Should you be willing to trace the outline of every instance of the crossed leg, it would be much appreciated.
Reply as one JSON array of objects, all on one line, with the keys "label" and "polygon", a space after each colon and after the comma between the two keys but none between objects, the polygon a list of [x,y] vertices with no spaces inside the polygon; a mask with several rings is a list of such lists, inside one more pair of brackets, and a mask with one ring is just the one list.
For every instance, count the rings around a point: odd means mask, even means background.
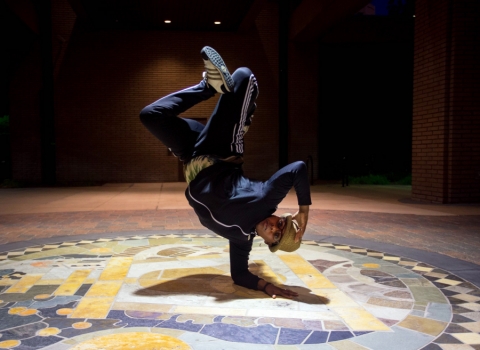
[{"label": "crossed leg", "polygon": [[182,113],[193,106],[214,96],[215,90],[203,81],[196,85],[166,96],[145,107],[140,114],[140,118],[145,127],[178,157],[185,162],[196,156],[203,155],[215,155],[221,157],[227,157],[233,155],[242,155],[244,148],[244,127],[250,125],[252,115],[255,109],[255,101],[258,94],[258,87],[255,77],[248,68],[239,68],[232,75],[235,85],[234,91],[222,95],[219,100],[206,126],[194,120],[177,117]]}]

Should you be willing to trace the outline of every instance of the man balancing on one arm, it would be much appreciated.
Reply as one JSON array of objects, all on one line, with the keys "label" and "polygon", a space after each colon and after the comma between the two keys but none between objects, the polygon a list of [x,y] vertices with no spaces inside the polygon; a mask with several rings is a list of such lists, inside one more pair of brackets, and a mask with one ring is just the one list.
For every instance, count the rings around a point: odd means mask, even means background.
[{"label": "man balancing on one arm", "polygon": [[[251,289],[260,290],[273,297],[280,296],[291,298],[297,296],[296,292],[278,287],[252,274],[248,269],[248,260],[254,236],[261,236],[272,252],[279,250],[290,252],[298,249],[306,228],[311,200],[306,165],[302,162],[295,162],[280,169],[268,180],[264,182],[251,180],[245,177],[242,170],[244,145],[244,136],[252,122],[258,90],[256,78],[248,68],[239,68],[231,76],[221,57],[215,50],[207,46],[201,52],[205,67],[202,81],[198,84],[159,99],[142,110],[140,118],[146,128],[184,162],[184,172],[188,185],[185,195],[204,226],[230,241],[231,276],[235,284]],[[217,92],[222,94],[208,122],[205,126],[194,120],[177,117],[182,113],[197,104],[214,96]],[[292,187],[296,188],[299,210],[295,215],[287,214],[280,216],[272,215]]]}]

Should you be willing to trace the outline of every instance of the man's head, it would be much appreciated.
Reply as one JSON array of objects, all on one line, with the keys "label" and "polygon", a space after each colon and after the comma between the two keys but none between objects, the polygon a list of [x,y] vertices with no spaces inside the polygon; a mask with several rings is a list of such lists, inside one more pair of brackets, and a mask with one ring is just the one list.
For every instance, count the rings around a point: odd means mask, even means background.
[{"label": "man's head", "polygon": [[300,247],[301,241],[295,243],[295,237],[298,229],[298,225],[292,218],[292,214],[286,213],[279,217],[274,215],[268,217],[256,225],[256,231],[258,235],[264,239],[265,244],[267,244],[272,252],[279,250],[290,252],[294,251]]}]

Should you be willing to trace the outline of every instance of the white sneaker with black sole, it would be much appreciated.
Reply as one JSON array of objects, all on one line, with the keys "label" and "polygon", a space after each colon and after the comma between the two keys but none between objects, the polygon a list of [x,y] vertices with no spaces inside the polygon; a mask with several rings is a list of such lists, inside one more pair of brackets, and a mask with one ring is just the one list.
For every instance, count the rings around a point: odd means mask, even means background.
[{"label": "white sneaker with black sole", "polygon": [[209,86],[213,87],[217,92],[222,93],[232,92],[234,87],[234,82],[221,56],[212,48],[208,46],[206,46],[201,50],[201,54],[204,62],[205,70],[206,70],[203,74],[203,76]]}]

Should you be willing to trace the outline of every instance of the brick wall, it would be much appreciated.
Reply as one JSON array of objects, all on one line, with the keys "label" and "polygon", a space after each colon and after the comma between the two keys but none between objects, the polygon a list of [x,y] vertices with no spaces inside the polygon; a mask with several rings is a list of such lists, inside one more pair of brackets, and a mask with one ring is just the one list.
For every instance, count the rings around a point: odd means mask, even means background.
[{"label": "brick wall", "polygon": [[[259,33],[256,29],[246,33],[211,33],[144,31],[88,31],[77,28],[69,45],[56,86],[57,180],[61,182],[83,181],[131,182],[162,181],[177,181],[182,177],[179,173],[178,160],[167,151],[166,147],[153,137],[139,121],[138,114],[143,107],[166,94],[199,83],[204,66],[199,51],[205,45],[212,46],[220,52],[232,72],[239,66],[249,66],[259,81],[260,93],[253,125],[246,136],[245,171],[247,175],[256,178],[268,178],[278,167],[277,86]],[[208,117],[213,109],[218,98],[217,96],[185,112],[185,118]]]},{"label": "brick wall", "polygon": [[[55,65],[55,120],[57,181],[61,183],[90,182],[147,182],[182,181],[180,162],[140,124],[138,114],[142,108],[162,96],[200,82],[203,65],[199,52],[205,44],[214,47],[221,53],[231,72],[241,66],[249,66],[259,81],[260,92],[253,124],[246,136],[244,169],[247,176],[264,180],[278,169],[278,4],[267,2],[256,20],[255,27],[249,31],[240,33],[218,32],[131,31],[90,31],[78,21],[67,0],[52,0],[52,59]],[[40,136],[40,121],[38,113],[38,95],[41,85],[38,49],[33,51],[16,79],[17,84],[12,88],[12,124],[14,179],[30,182],[41,182]],[[290,69],[289,110],[290,116],[289,161],[306,160],[309,154],[316,160],[316,58],[315,45],[299,47],[292,44],[290,48]],[[185,112],[184,117],[195,118],[207,118],[218,100],[217,96]]]},{"label": "brick wall", "polygon": [[472,202],[480,200],[480,128],[478,119],[479,115],[479,51],[478,46],[479,20],[479,2],[472,0],[418,0],[416,6],[413,131],[412,158],[412,197],[416,199],[441,203]]}]

